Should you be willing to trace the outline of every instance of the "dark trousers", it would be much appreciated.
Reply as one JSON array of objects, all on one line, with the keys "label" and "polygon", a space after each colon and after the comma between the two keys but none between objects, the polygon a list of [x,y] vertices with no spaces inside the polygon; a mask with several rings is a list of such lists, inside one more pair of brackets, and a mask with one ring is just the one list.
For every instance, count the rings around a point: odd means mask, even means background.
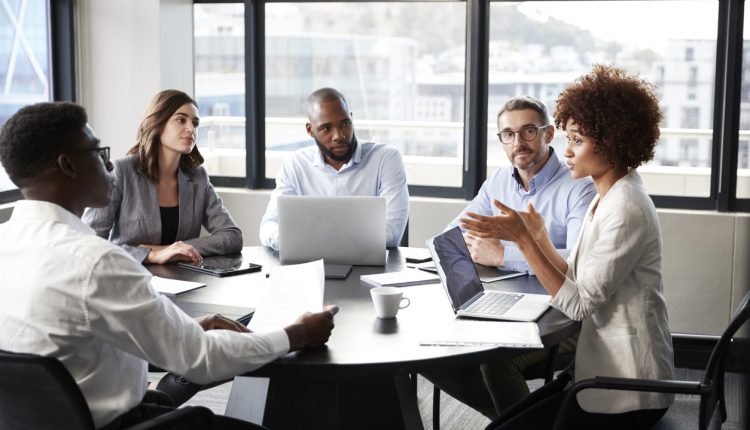
[{"label": "dark trousers", "polygon": [[[141,403],[129,411],[120,416],[112,422],[99,429],[102,430],[118,430],[126,428],[156,417],[174,410],[175,406],[171,398],[167,395],[158,391],[148,390]],[[209,428],[217,429],[238,430],[255,430],[264,429],[264,427],[247,422],[224,416],[212,415],[210,423],[203,420],[196,420],[191,422],[181,423],[174,426],[173,430],[201,430]]]},{"label": "dark trousers", "polygon": [[[565,387],[570,378],[567,374],[559,378],[531,393],[528,397],[514,405],[489,425],[486,429],[499,430],[524,430],[533,429],[537,430],[552,429],[566,393]],[[614,414],[590,413],[582,410],[576,401],[568,412],[566,421],[567,429],[584,430],[593,429],[620,430],[647,429],[651,427],[665,414],[667,409],[646,409]]]}]

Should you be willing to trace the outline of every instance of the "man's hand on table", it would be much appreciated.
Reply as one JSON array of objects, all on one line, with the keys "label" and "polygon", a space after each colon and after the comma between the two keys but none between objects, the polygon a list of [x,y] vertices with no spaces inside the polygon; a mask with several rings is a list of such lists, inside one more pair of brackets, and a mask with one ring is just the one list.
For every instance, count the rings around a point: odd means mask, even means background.
[{"label": "man's hand on table", "polygon": [[218,314],[212,314],[214,315],[209,315],[196,320],[205,331],[219,329],[241,332],[250,332],[249,328],[238,322]]},{"label": "man's hand on table", "polygon": [[295,323],[285,328],[290,344],[290,352],[299,350],[306,347],[312,347],[325,344],[328,340],[334,326],[333,321],[333,317],[339,310],[338,306],[333,305],[329,305],[324,307],[323,311],[315,313],[306,313],[300,316]]}]

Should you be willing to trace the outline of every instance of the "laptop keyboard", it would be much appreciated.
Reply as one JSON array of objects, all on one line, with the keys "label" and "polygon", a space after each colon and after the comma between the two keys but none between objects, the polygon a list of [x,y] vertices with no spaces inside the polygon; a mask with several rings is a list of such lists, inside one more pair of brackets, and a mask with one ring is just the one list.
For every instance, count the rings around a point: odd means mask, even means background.
[{"label": "laptop keyboard", "polygon": [[479,299],[466,308],[465,312],[498,315],[502,315],[522,298],[524,294],[509,293],[502,292],[498,293],[486,293]]}]

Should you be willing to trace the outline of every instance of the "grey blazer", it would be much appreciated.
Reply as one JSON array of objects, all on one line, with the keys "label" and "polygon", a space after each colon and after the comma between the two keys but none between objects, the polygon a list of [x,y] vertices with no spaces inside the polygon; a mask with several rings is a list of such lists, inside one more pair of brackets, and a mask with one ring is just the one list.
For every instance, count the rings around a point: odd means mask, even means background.
[{"label": "grey blazer", "polygon": [[[82,218],[98,235],[122,247],[139,262],[143,262],[150,251],[138,244],[159,244],[161,240],[161,219],[156,185],[136,171],[136,161],[134,156],[128,156],[114,161],[115,184],[110,203],[107,207],[95,209],[87,208]],[[209,181],[207,171],[201,166],[190,172],[178,171],[179,197],[179,224],[175,241],[182,241],[191,245],[203,256],[225,254],[242,251],[242,233],[229,213],[223,206],[222,201]],[[200,237],[201,226],[205,227],[210,236]]]}]

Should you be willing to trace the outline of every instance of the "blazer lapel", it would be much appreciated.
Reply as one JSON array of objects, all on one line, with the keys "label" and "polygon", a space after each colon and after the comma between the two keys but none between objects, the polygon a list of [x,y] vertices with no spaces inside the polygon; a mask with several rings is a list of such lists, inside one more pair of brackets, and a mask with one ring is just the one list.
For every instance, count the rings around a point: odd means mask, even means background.
[{"label": "blazer lapel", "polygon": [[148,243],[157,245],[161,243],[161,215],[159,207],[158,193],[156,184],[152,183],[141,174],[141,179],[144,185],[142,191],[144,193],[142,201],[144,206],[142,221],[146,230],[146,235],[148,238]]},{"label": "blazer lapel", "polygon": [[176,238],[176,240],[184,240],[193,238],[190,231],[192,222],[190,221],[195,219],[195,184],[191,177],[178,168],[179,198],[179,223]]}]

